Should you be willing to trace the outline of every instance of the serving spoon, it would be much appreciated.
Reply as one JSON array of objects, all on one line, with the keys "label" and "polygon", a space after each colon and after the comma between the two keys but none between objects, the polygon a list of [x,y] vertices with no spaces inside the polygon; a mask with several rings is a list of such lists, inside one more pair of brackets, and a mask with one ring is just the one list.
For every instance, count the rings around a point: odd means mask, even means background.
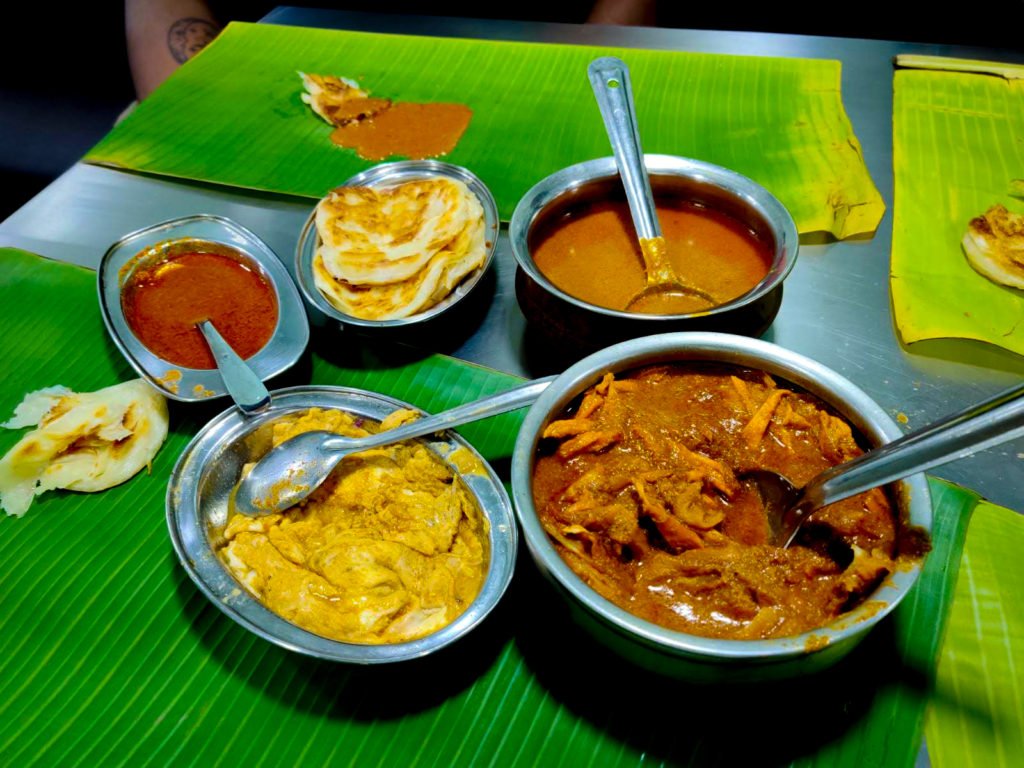
[{"label": "serving spoon", "polygon": [[271,399],[268,391],[262,380],[225,340],[209,320],[203,320],[197,324],[213,354],[219,372],[226,389],[238,408],[247,416],[264,412],[270,405]]},{"label": "serving spoon", "polygon": [[819,508],[881,485],[974,453],[1024,435],[1024,386],[1016,386],[971,407],[951,415],[847,462],[820,473],[799,490],[784,476],[765,470],[755,470],[744,473],[743,478],[753,481],[762,497],[773,542],[788,548],[809,515]]},{"label": "serving spoon", "polygon": [[618,57],[603,57],[592,61],[588,68],[588,75],[606,130],[625,191],[631,216],[638,238],[645,267],[646,285],[630,299],[625,308],[629,312],[664,313],[665,308],[677,304],[686,311],[710,307],[720,303],[710,294],[682,281],[673,269],[657,215],[649,178],[643,158],[628,66]]},{"label": "serving spoon", "polygon": [[366,437],[352,438],[325,431],[314,431],[300,434],[278,445],[265,454],[241,480],[234,493],[234,509],[243,514],[254,517],[282,511],[299,503],[323,483],[337,465],[348,455],[434,433],[522,407],[535,401],[556,376],[550,376],[535,380],[506,391]]}]

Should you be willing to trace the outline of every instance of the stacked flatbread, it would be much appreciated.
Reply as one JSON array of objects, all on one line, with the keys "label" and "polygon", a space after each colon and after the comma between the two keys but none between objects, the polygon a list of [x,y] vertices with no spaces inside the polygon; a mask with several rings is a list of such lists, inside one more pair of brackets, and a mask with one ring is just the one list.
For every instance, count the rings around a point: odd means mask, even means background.
[{"label": "stacked flatbread", "polygon": [[474,194],[461,182],[447,177],[413,181],[387,188],[341,187],[319,202],[314,216],[320,242],[312,266],[317,289],[339,310],[354,317],[376,320],[400,319],[419,313],[445,299],[466,276],[484,264],[487,253],[483,207]]}]

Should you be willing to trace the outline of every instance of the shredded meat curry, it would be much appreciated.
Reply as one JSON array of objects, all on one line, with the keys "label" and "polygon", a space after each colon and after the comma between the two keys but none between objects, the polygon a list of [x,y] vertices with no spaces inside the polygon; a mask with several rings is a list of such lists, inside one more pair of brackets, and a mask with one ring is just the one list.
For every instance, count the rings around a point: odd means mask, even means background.
[{"label": "shredded meat curry", "polygon": [[[326,637],[354,643],[377,644],[403,642],[422,637],[450,624],[477,596],[487,571],[487,524],[472,494],[441,459],[420,443],[411,441],[348,456],[304,504],[279,513],[253,519],[236,513],[224,528],[220,555],[239,580],[270,609],[303,628]],[[354,437],[368,435],[377,425],[336,410],[312,409],[299,418],[274,424],[273,445],[306,431],[326,430]],[[399,410],[380,423],[380,429],[393,428],[415,413]]]},{"label": "shredded meat curry", "polygon": [[[577,408],[547,426],[534,473],[534,498],[540,519],[564,560],[596,591],[633,614],[673,629],[711,637],[751,639],[793,635],[824,625],[854,605],[895,567],[897,527],[893,507],[884,491],[876,489],[819,510],[811,519],[844,544],[840,557],[826,547],[795,545],[785,550],[769,543],[768,522],[756,486],[743,480],[745,470],[766,469],[781,473],[800,487],[824,469],[862,454],[849,425],[810,395],[783,388],[764,372],[721,366],[675,365],[644,368],[618,380],[611,374],[585,393]],[[809,524],[805,544],[813,537],[815,526]]]}]

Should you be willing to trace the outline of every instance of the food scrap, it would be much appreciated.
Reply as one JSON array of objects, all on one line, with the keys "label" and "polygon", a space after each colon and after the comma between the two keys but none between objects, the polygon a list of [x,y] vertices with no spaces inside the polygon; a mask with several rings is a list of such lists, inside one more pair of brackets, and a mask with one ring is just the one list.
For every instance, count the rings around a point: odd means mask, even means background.
[{"label": "food scrap", "polygon": [[971,220],[962,240],[962,246],[968,262],[979,273],[994,283],[1024,290],[1024,215],[1009,212],[1001,203],[991,207],[982,215]]},{"label": "food scrap", "polygon": [[485,262],[487,249],[483,206],[474,194],[459,180],[441,177],[407,182],[393,187],[344,187],[334,190],[318,204],[314,217],[320,242],[312,264],[316,286],[332,305],[347,314],[364,319],[387,320],[407,317],[424,311],[448,297],[461,281]]},{"label": "food scrap", "polygon": [[354,81],[336,76],[300,73],[305,89],[300,98],[319,116],[335,128],[331,140],[340,146],[353,149],[363,158],[369,160],[382,160],[392,156],[402,156],[412,159],[422,159],[441,156],[452,151],[466,129],[472,116],[472,110],[464,104],[396,102],[386,98],[373,98]]},{"label": "food scrap", "polygon": [[[237,514],[231,517],[220,534],[219,555],[239,581],[269,609],[308,631],[345,642],[375,644],[406,642],[430,634],[453,622],[472,603],[483,584],[489,558],[486,520],[471,493],[448,466],[420,442],[411,441],[350,455],[305,502],[282,513],[253,518]],[[340,411],[315,409],[273,425],[274,446],[304,431],[326,430],[354,437],[367,436],[377,425]],[[399,410],[380,423],[380,430],[394,428],[413,413]]]},{"label": "food scrap", "polygon": [[825,625],[860,602],[896,564],[900,556],[895,511],[884,491],[876,489],[818,510],[805,525],[797,544],[785,549],[770,543],[767,517],[755,484],[744,479],[744,472],[761,468],[777,472],[801,486],[822,470],[862,454],[849,425],[810,395],[781,387],[764,372],[712,365],[667,365],[646,367],[618,380],[612,374],[586,392],[577,408],[547,426],[534,470],[533,495],[540,520],[562,558],[586,583],[609,600],[640,617],[675,630],[712,637],[752,639],[795,635]]},{"label": "food scrap", "polygon": [[11,419],[0,426],[12,429],[33,426],[38,427],[25,435],[0,461],[0,504],[9,515],[20,516],[27,511],[34,497],[48,490],[61,489],[90,492],[103,490],[124,482],[151,463],[167,435],[168,417],[166,400],[142,380],[134,380],[89,393],[75,393],[63,386],[51,387],[27,394]]}]

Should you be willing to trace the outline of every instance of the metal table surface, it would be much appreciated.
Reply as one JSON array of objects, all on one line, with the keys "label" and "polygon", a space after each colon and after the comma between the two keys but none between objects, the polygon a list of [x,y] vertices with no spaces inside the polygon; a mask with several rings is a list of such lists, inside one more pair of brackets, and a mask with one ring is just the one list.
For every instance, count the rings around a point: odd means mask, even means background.
[{"label": "metal table surface", "polygon": [[[900,52],[1024,62],[1023,52],[950,46],[788,35],[399,16],[281,7],[263,19],[272,23],[424,35],[635,47],[717,53],[839,59],[842,63],[843,99],[870,172],[888,207],[875,237],[860,241],[801,246],[796,268],[787,280],[782,310],[764,338],[821,361],[857,383],[894,416],[904,416],[909,430],[1022,381],[1024,358],[971,342],[924,342],[905,349],[898,340],[891,316],[888,274],[893,198],[892,149],[892,57]],[[78,163],[0,225],[0,245],[19,247],[48,257],[94,267],[108,246],[126,233],[162,220],[201,212],[226,216],[251,229],[290,264],[300,230],[312,207],[311,201],[179,180],[151,177]],[[514,260],[504,231],[499,239],[492,301],[480,326],[471,335],[431,340],[434,350],[525,377],[536,374],[527,355],[524,320],[514,297]],[[976,490],[996,503],[1024,512],[1024,440],[1018,440],[934,470],[935,474]]]}]

